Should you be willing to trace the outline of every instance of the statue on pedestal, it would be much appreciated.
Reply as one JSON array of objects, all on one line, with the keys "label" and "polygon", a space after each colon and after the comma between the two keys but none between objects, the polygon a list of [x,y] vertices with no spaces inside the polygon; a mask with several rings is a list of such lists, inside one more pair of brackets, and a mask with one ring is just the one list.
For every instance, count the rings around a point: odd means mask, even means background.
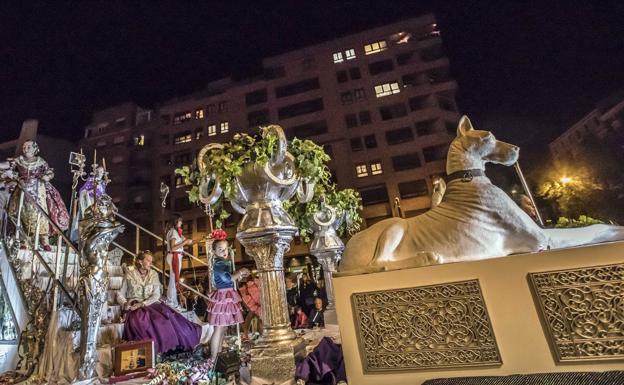
[{"label": "statue on pedestal", "polygon": [[94,377],[95,366],[97,355],[96,348],[98,331],[100,324],[102,307],[107,300],[108,276],[105,266],[107,261],[109,245],[119,235],[124,231],[124,226],[115,220],[113,203],[109,195],[102,195],[86,210],[85,215],[79,224],[81,260],[81,268],[80,279],[82,312],[80,352],[81,356],[79,375],[79,380],[88,380]]},{"label": "statue on pedestal", "polygon": [[12,160],[0,164],[0,169],[12,169],[17,179],[25,189],[24,193],[29,195],[33,200],[25,198],[21,199],[21,189],[16,189],[11,197],[10,206],[10,212],[16,216],[22,202],[21,212],[19,216],[27,233],[39,235],[43,249],[47,251],[51,250],[48,237],[54,234],[54,229],[35,207],[35,202],[47,213],[52,221],[63,231],[69,227],[69,214],[58,191],[50,182],[54,177],[54,171],[42,157],[38,156],[39,148],[36,142],[31,140],[24,142],[22,148],[23,154]]}]

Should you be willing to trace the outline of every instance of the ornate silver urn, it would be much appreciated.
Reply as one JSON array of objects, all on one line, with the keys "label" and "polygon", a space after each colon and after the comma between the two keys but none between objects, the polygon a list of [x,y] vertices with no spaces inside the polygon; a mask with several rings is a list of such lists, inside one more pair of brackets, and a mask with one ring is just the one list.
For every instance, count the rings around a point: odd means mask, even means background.
[{"label": "ornate silver urn", "polygon": [[[234,209],[244,216],[238,225],[236,237],[255,261],[261,283],[262,296],[261,300],[263,319],[263,333],[252,350],[252,364],[254,376],[280,383],[293,378],[296,362],[305,357],[305,342],[296,336],[290,326],[283,266],[284,255],[288,250],[291,242],[298,230],[292,218],[283,207],[283,202],[289,200],[296,194],[301,201],[310,200],[314,187],[297,175],[295,169],[294,158],[287,150],[287,140],[281,127],[276,125],[265,127],[278,137],[276,149],[265,166],[254,163],[246,164],[241,175],[236,178],[234,191],[227,197]],[[206,204],[213,204],[221,193],[217,180],[210,191],[207,187],[209,179],[200,186],[200,200]],[[198,157],[203,158],[202,152],[211,148],[204,148]]]},{"label": "ornate silver urn", "polygon": [[333,288],[332,275],[337,269],[337,265],[340,260],[345,247],[337,232],[344,219],[344,213],[338,212],[338,210],[323,201],[319,210],[313,214],[311,222],[314,236],[310,246],[310,251],[316,258],[323,269],[325,285],[328,303],[324,313],[325,322],[331,324],[336,324],[335,302]]}]

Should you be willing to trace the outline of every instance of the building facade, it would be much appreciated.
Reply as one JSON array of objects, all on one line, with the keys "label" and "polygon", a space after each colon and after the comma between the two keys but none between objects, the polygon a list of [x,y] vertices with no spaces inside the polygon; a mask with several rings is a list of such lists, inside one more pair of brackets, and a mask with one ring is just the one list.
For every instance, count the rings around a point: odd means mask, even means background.
[{"label": "building facade", "polygon": [[[223,79],[209,83],[204,91],[162,103],[152,119],[151,132],[145,133],[152,162],[151,177],[151,227],[156,229],[173,212],[179,212],[184,218],[185,233],[200,241],[206,234],[209,226],[203,209],[189,204],[182,179],[174,174],[175,168],[191,163],[201,148],[208,143],[229,141],[234,134],[242,132],[254,134],[260,125],[271,123],[282,125],[289,137],[306,138],[324,146],[332,159],[329,166],[339,188],[354,188],[362,194],[364,227],[391,216],[414,216],[429,208],[433,177],[444,174],[447,148],[455,133],[459,116],[455,102],[456,82],[449,77],[449,60],[444,56],[441,38],[433,15],[429,14],[263,59],[263,76],[243,81]],[[101,144],[102,150],[117,154],[134,148],[126,145],[136,128],[127,126],[121,140],[115,141],[122,131],[91,135],[84,140]],[[96,130],[104,122],[117,129],[116,120],[128,115],[113,116],[101,111],[87,130]],[[116,164],[129,170],[120,172],[120,187],[140,176],[129,172],[132,162],[127,161],[131,155],[127,154]],[[157,198],[161,182],[170,186],[171,193],[164,213]],[[307,245],[294,243],[290,255],[308,255]],[[124,189],[126,204],[131,206],[139,193]],[[234,214],[228,222],[228,233],[233,240],[237,218]],[[196,256],[206,254],[203,245],[197,242],[193,251]],[[237,255],[249,260],[238,245]]]},{"label": "building facade", "polygon": [[596,107],[581,119],[565,131],[549,144],[551,155],[556,164],[563,165],[573,163],[579,160],[586,149],[586,142],[591,136],[599,141],[607,139],[619,141],[620,146],[624,145],[624,90],[611,96],[597,103]]},{"label": "building facade", "polygon": [[[153,111],[141,108],[133,103],[129,102],[93,113],[92,121],[85,129],[85,134],[80,143],[81,148],[87,157],[85,171],[91,173],[94,156],[99,165],[105,159],[111,182],[107,187],[107,191],[121,214],[151,231],[153,223],[152,199],[158,200],[158,194],[153,198],[153,155],[154,149],[153,136],[158,122],[153,119],[154,115]],[[116,240],[132,251],[154,247],[154,241],[142,231],[137,243],[137,233],[134,227],[128,225],[124,234]]]}]

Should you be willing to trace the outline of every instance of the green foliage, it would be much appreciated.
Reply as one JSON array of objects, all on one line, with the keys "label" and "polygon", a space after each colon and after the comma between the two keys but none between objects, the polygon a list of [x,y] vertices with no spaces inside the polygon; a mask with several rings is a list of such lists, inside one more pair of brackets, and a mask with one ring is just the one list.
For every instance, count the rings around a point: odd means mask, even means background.
[{"label": "green foliage", "polygon": [[569,228],[584,227],[595,224],[601,224],[605,222],[585,215],[579,215],[578,219],[562,217],[559,217],[556,225],[554,226],[557,228]]},{"label": "green foliage", "polygon": [[[346,233],[352,234],[359,230],[361,221],[360,212],[362,208],[360,194],[350,188],[338,191],[331,181],[331,173],[327,165],[330,158],[323,148],[312,141],[295,138],[288,143],[288,151],[294,156],[294,164],[297,175],[315,184],[314,199],[304,205],[294,200],[284,202],[284,206],[299,228],[301,238],[306,242],[310,240],[312,214],[320,208],[322,196],[329,205],[337,209],[346,218],[338,230],[339,235]],[[261,127],[259,138],[245,134],[236,134],[230,143],[224,143],[221,148],[216,147],[205,154],[203,159],[198,160],[205,166],[201,173],[195,161],[192,165],[178,168],[175,173],[184,177],[184,182],[191,188],[187,192],[190,202],[199,203],[199,182],[207,176],[213,175],[218,179],[226,199],[231,199],[235,191],[236,177],[241,175],[245,166],[251,162],[261,166],[265,166],[278,146],[278,138],[266,127]],[[223,208],[222,198],[213,209],[220,214],[216,220],[216,227],[222,227],[224,220],[230,215]]]}]

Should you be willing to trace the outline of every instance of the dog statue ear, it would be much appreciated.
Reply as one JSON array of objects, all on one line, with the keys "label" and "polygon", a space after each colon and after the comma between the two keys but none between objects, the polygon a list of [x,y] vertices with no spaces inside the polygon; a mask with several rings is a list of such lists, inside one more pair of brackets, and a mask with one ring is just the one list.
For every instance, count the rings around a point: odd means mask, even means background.
[{"label": "dog statue ear", "polygon": [[460,137],[464,136],[470,131],[474,129],[469,119],[466,115],[463,115],[460,119],[458,126],[457,132],[457,136]]}]

